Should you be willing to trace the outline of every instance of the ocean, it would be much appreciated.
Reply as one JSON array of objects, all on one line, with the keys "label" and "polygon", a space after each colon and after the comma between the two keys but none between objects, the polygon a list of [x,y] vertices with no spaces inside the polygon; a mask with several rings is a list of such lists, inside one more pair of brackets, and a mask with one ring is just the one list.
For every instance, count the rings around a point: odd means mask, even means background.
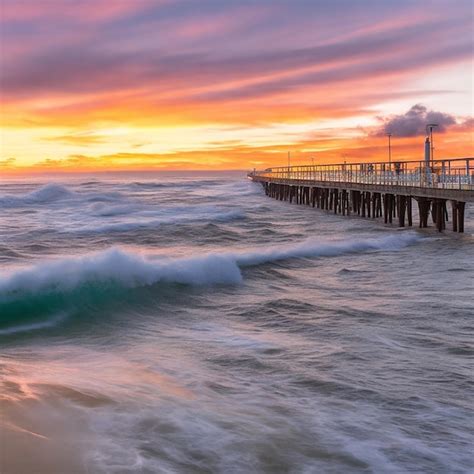
[{"label": "ocean", "polygon": [[472,207],[467,209],[466,234],[385,225],[379,220],[337,216],[323,211],[267,198],[260,185],[248,181],[243,172],[139,173],[41,176],[0,180],[0,470],[2,474],[151,473],[473,473],[473,357],[474,223]]}]

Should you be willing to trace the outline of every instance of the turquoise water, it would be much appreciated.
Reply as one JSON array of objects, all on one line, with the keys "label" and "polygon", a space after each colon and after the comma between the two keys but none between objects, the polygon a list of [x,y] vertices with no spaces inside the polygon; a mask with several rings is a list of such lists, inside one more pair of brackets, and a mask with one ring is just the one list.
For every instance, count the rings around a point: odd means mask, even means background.
[{"label": "turquoise water", "polygon": [[0,371],[2,405],[0,466],[5,473],[162,473],[469,472],[473,470],[472,361],[474,239],[472,217],[468,214],[465,235],[384,226],[380,221],[335,216],[324,211],[268,199],[259,185],[250,182],[240,173],[83,175],[2,180],[0,187]]}]

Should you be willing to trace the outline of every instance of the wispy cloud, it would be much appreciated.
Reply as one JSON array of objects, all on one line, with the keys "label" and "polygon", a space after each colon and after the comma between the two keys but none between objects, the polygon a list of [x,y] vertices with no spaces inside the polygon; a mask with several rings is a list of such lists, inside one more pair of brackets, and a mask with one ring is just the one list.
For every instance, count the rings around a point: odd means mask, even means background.
[{"label": "wispy cloud", "polygon": [[48,141],[82,146],[86,146],[98,144],[107,142],[109,138],[102,135],[98,135],[92,132],[85,131],[87,132],[70,133],[70,134],[43,138],[43,140]]},{"label": "wispy cloud", "polygon": [[15,168],[17,164],[17,162],[16,158],[11,157],[4,160],[0,160],[0,169],[5,168],[3,169],[8,169]]}]

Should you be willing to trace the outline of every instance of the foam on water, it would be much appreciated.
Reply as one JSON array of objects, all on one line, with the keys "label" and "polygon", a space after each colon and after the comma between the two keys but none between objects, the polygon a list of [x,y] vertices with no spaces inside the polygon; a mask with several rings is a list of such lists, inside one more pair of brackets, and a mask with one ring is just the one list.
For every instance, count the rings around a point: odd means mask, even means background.
[{"label": "foam on water", "polygon": [[65,187],[58,184],[48,184],[23,195],[0,195],[0,205],[7,207],[14,207],[35,204],[45,204],[60,200],[74,198],[74,194]]},{"label": "foam on water", "polygon": [[20,270],[0,277],[0,301],[16,298],[19,293],[35,293],[55,289],[61,291],[70,291],[85,283],[112,282],[128,288],[155,284],[161,282],[192,284],[237,283],[241,281],[241,275],[235,262],[226,256],[217,254],[185,259],[167,260],[160,262],[152,261],[139,255],[116,249],[112,249],[92,255],[40,264],[28,269]]},{"label": "foam on water", "polygon": [[364,252],[374,250],[398,250],[422,239],[415,232],[355,241],[328,242],[324,243],[309,240],[291,245],[278,246],[271,250],[261,249],[233,252],[220,252],[185,258],[156,260],[118,249],[112,249],[91,255],[44,263],[28,268],[6,273],[0,275],[0,302],[16,298],[23,293],[34,293],[54,289],[68,292],[86,282],[113,282],[128,287],[151,285],[161,282],[198,285],[219,283],[226,284],[240,283],[242,279],[239,266],[251,266],[274,261],[298,257],[327,257],[356,252]]},{"label": "foam on water", "polygon": [[237,262],[240,266],[255,265],[289,258],[306,257],[330,257],[349,253],[364,252],[372,250],[399,250],[407,246],[415,243],[421,240],[421,236],[413,232],[407,232],[407,233],[391,235],[378,238],[360,239],[352,240],[345,240],[338,242],[322,242],[317,239],[309,239],[301,243],[290,245],[277,246],[271,249],[265,250],[251,251],[240,254],[234,254]]},{"label": "foam on water", "polygon": [[[52,315],[49,319],[35,323],[18,325],[1,329],[0,330],[0,336],[6,336],[13,335],[19,333],[34,331],[42,329],[54,327],[55,326],[66,319],[69,313],[66,312],[59,312],[58,314]],[[1,325],[1,318],[0,323]]]},{"label": "foam on water", "polygon": [[104,202],[116,201],[124,197],[119,192],[105,192],[79,193],[71,190],[67,187],[59,184],[49,183],[25,194],[6,194],[0,195],[0,206],[7,208],[14,208],[37,205],[46,206],[53,203],[62,202],[65,204],[80,204],[90,202]]},{"label": "foam on water", "polygon": [[88,224],[66,230],[69,232],[87,234],[101,234],[125,232],[143,229],[155,229],[164,225],[175,224],[175,225],[202,222],[228,222],[244,218],[246,214],[240,210],[221,210],[217,209],[205,211],[201,209],[187,209],[182,211],[173,208],[160,211],[142,210],[133,212],[133,206],[118,206],[111,209],[104,209],[95,214],[101,217],[107,217],[133,214],[133,220],[126,221],[122,219],[118,222]]},{"label": "foam on water", "polygon": [[[148,287],[159,284],[212,285],[218,284],[235,285],[241,283],[243,279],[241,267],[248,267],[292,258],[309,257],[329,257],[357,252],[398,250],[421,239],[416,233],[403,233],[379,238],[356,241],[327,242],[307,241],[290,245],[282,245],[270,250],[261,248],[244,251],[207,253],[203,255],[178,258],[149,257],[115,248],[90,255],[41,263],[29,268],[18,269],[0,274],[0,313],[4,315],[0,320],[0,324],[16,325],[18,318],[27,318],[43,312],[46,316],[70,305],[83,305],[88,299],[101,300],[113,299],[117,288],[129,288]],[[20,326],[31,330],[49,327],[49,323],[33,324]]]}]

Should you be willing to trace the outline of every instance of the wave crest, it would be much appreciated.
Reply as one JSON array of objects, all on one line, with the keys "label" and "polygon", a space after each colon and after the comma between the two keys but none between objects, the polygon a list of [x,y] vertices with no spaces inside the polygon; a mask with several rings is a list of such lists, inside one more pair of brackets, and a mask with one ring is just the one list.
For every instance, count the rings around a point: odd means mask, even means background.
[{"label": "wave crest", "polygon": [[292,258],[329,257],[351,253],[384,250],[398,250],[414,243],[423,238],[413,232],[407,232],[383,237],[353,241],[325,242],[309,240],[295,244],[277,246],[272,249],[257,248],[249,251],[211,253],[206,255],[172,259],[164,258],[151,258],[114,248],[95,254],[43,263],[31,267],[0,275],[0,314],[5,315],[7,320],[0,319],[1,324],[12,317],[36,314],[42,310],[44,314],[65,309],[64,305],[76,305],[87,304],[88,298],[94,301],[107,299],[119,292],[123,298],[123,289],[130,288],[147,287],[161,283],[193,285],[238,284],[242,282],[241,268]]},{"label": "wave crest", "polygon": [[0,195],[0,204],[4,206],[11,207],[32,204],[39,204],[52,202],[63,199],[72,197],[75,195],[65,187],[58,184],[47,184],[35,190],[23,195]]},{"label": "wave crest", "polygon": [[66,187],[55,183],[49,183],[23,195],[9,194],[0,195],[0,205],[7,208],[13,208],[32,205],[45,205],[51,203],[60,201],[73,202],[79,201],[94,202],[114,202],[123,198],[121,194],[116,192],[102,193],[78,193],[70,190]]},{"label": "wave crest", "polygon": [[7,300],[15,299],[22,294],[46,291],[71,291],[86,283],[91,284],[110,283],[129,288],[141,286],[148,286],[159,282],[192,284],[237,283],[241,281],[241,276],[236,262],[224,255],[210,255],[185,259],[178,259],[159,261],[150,260],[142,256],[113,248],[103,252],[76,258],[69,258],[54,262],[43,263],[27,269],[17,271],[10,275],[0,277],[0,302]]}]

